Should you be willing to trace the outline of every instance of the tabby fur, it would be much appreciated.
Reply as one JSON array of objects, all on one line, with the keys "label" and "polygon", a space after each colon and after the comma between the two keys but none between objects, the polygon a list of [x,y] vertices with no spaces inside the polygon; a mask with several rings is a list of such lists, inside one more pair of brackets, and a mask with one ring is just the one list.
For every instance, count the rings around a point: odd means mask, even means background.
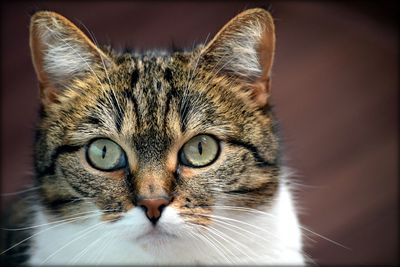
[{"label": "tabby fur", "polygon": [[[234,17],[209,43],[196,47],[193,51],[177,52],[150,51],[145,53],[117,52],[108,47],[98,47],[69,20],[56,13],[45,11],[35,13],[31,20],[31,48],[33,62],[39,83],[41,100],[41,115],[37,127],[34,157],[37,189],[31,206],[32,223],[26,236],[36,235],[25,242],[26,263],[34,264],[243,264],[249,263],[278,264],[303,264],[301,233],[287,183],[288,178],[281,161],[277,124],[269,101],[271,68],[275,51],[275,37],[273,19],[264,9],[250,9]],[[108,138],[121,146],[128,160],[127,168],[106,172],[94,168],[87,162],[86,151],[89,143],[96,138]],[[219,156],[213,164],[200,168],[191,168],[180,163],[178,154],[185,143],[198,134],[207,134],[216,138],[220,144]],[[166,196],[171,200],[155,227],[151,224],[138,204],[138,198],[156,198]],[[11,256],[16,250],[12,249],[3,254],[19,262]]]}]

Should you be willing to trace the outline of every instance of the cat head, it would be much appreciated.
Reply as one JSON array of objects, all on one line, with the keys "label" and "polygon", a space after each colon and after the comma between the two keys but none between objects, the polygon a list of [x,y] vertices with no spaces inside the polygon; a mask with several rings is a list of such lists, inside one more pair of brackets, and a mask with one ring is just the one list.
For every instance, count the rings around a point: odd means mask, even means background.
[{"label": "cat head", "polygon": [[140,223],[138,232],[143,234],[153,228],[170,229],[173,224],[207,227],[213,220],[212,213],[222,207],[260,208],[270,205],[275,197],[279,182],[279,144],[274,125],[275,123],[269,102],[271,69],[275,47],[274,19],[264,9],[252,9],[243,12],[226,24],[207,44],[198,46],[194,51],[166,53],[149,52],[141,54],[121,53],[97,46],[75,25],[59,14],[45,11],[35,13],[31,20],[30,41],[33,63],[39,81],[41,104],[41,116],[37,130],[35,153],[35,167],[40,191],[39,195],[48,215],[66,217],[97,210],[100,220],[114,225],[123,224],[127,227]]}]

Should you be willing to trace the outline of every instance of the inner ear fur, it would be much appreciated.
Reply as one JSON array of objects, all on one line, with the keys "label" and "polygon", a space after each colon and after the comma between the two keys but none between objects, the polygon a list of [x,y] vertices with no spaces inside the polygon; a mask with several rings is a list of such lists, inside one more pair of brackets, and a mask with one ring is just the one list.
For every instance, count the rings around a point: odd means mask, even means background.
[{"label": "inner ear fur", "polygon": [[113,63],[111,59],[86,36],[79,28],[66,18],[54,12],[46,11],[38,11],[31,17],[30,30],[30,43],[32,62],[40,85],[41,97],[44,104],[48,104],[57,101],[57,96],[62,90],[66,88],[73,79],[80,78],[99,67],[106,68],[110,68]]},{"label": "inner ear fur", "polygon": [[250,91],[251,100],[257,105],[262,107],[267,104],[270,93],[271,81],[270,82],[271,71],[275,50],[275,29],[273,19],[269,12],[260,8],[256,8],[247,10],[241,13],[228,22],[205,47],[202,52],[204,61],[210,66],[210,70],[215,71],[222,75],[226,75],[244,85],[245,88]]}]

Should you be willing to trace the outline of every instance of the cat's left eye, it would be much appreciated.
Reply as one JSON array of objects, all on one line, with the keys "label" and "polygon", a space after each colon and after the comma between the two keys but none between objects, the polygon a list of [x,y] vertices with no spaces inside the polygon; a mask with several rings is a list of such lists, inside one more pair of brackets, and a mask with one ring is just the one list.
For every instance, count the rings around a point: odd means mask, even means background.
[{"label": "cat's left eye", "polygon": [[119,145],[112,141],[108,139],[98,139],[89,144],[87,151],[87,159],[90,164],[95,168],[104,171],[110,171],[122,168],[126,166],[126,162],[125,153]]},{"label": "cat's left eye", "polygon": [[191,167],[203,167],[208,165],[215,161],[218,156],[219,150],[219,144],[217,140],[213,136],[207,135],[202,134],[194,137],[187,142],[181,149],[179,157],[182,164]]}]

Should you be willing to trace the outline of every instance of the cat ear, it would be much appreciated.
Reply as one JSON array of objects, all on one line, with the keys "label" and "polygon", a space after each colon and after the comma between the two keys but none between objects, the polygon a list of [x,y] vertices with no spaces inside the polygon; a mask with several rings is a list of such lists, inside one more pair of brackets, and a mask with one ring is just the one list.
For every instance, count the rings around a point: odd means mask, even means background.
[{"label": "cat ear", "polygon": [[34,14],[31,19],[30,30],[30,44],[32,60],[40,85],[42,102],[46,104],[57,100],[57,94],[69,85],[72,80],[82,78],[86,75],[97,75],[93,72],[100,69],[109,68],[113,61],[93,43],[80,29],[67,19],[57,13],[45,11],[41,11]]},{"label": "cat ear", "polygon": [[239,14],[226,24],[208,44],[203,51],[203,59],[213,72],[218,72],[218,74],[225,75],[242,84],[250,94],[250,97],[257,106],[262,107],[266,105],[270,92],[270,77],[275,48],[275,33],[273,20],[270,14],[266,10],[259,8],[247,10]]}]

